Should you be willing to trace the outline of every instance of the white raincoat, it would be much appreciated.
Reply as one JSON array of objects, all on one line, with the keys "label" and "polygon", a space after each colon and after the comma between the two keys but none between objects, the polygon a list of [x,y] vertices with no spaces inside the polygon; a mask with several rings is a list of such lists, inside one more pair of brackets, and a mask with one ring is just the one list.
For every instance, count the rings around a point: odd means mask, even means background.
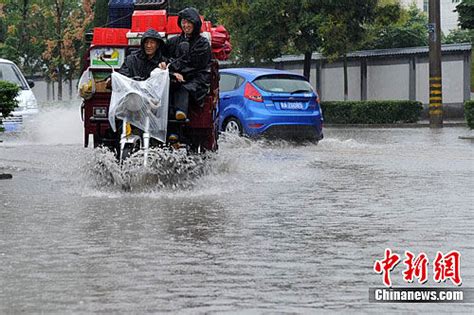
[{"label": "white raincoat", "polygon": [[170,80],[169,77],[169,71],[156,68],[151,73],[149,79],[142,81],[137,81],[127,77],[117,72],[112,72],[112,93],[109,111],[109,121],[114,131],[117,131],[115,121],[117,119],[126,120],[139,129],[145,131],[148,123],[148,131],[152,137],[162,142],[166,142],[168,115],[169,89]]}]

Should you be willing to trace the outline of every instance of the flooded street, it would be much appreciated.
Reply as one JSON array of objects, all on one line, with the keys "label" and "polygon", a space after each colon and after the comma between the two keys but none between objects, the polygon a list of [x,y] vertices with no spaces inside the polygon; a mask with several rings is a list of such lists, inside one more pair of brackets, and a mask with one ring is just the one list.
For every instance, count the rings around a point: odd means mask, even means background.
[{"label": "flooded street", "polygon": [[[387,310],[403,312],[472,312],[472,304],[377,304],[368,302],[368,287],[382,287],[382,277],[373,271],[374,260],[382,259],[386,247],[401,255],[407,250],[416,253],[425,252],[432,261],[438,251],[458,250],[462,255],[462,287],[474,287],[474,142],[457,138],[470,133],[466,128],[420,129],[325,129],[325,139],[317,145],[295,145],[282,141],[253,141],[233,138],[220,141],[219,154],[204,161],[199,176],[185,176],[175,184],[157,185],[149,183],[127,192],[112,183],[105,172],[98,172],[95,162],[105,159],[101,153],[82,146],[83,135],[78,106],[52,107],[43,112],[19,135],[0,135],[0,173],[11,173],[14,179],[0,181],[0,313],[139,313],[167,311],[185,313],[258,312],[282,312],[313,313],[318,310],[370,312],[378,313]],[[403,268],[401,263],[392,273],[393,286],[407,286],[401,275]],[[430,268],[428,286],[452,287],[451,281],[436,285]]]}]

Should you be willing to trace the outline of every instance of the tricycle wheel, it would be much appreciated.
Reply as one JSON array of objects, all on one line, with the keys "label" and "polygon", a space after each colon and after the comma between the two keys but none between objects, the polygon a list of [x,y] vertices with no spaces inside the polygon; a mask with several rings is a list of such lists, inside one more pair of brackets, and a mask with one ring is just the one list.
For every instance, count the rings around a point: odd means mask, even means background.
[{"label": "tricycle wheel", "polygon": [[138,142],[134,142],[136,143],[129,143],[125,144],[124,148],[121,153],[120,159],[122,163],[130,157],[133,153],[137,152],[140,148],[140,143]]}]

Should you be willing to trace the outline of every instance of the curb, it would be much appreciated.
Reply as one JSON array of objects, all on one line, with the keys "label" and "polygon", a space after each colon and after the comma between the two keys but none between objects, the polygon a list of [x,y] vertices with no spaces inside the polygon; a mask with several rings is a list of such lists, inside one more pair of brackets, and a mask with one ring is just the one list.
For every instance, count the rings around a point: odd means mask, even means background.
[{"label": "curb", "polygon": [[[416,123],[405,123],[383,124],[336,124],[324,123],[324,127],[337,128],[429,128],[430,126],[429,122],[420,122]],[[449,121],[443,123],[443,127],[467,127],[467,123],[462,121]]]}]

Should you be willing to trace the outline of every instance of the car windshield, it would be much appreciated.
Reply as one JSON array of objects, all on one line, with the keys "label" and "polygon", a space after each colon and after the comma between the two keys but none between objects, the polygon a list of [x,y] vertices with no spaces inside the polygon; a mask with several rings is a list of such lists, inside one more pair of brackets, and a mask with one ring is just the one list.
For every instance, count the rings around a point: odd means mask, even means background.
[{"label": "car windshield", "polygon": [[17,68],[13,64],[5,63],[0,63],[0,80],[8,81],[17,84],[22,90],[28,89],[28,87],[21,74]]},{"label": "car windshield", "polygon": [[298,76],[286,75],[276,74],[278,75],[268,75],[262,76],[256,79],[253,83],[261,89],[268,92],[283,93],[302,93],[313,92],[311,85],[303,78]]}]

